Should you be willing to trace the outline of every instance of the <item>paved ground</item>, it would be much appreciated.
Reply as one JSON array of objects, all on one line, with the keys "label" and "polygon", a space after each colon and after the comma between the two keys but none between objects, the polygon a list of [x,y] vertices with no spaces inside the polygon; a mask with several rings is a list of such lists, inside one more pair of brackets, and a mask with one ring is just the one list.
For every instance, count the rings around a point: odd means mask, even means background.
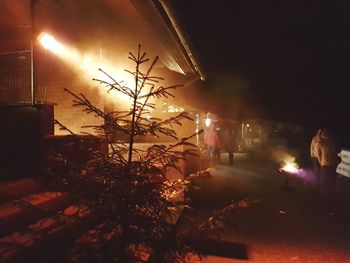
[{"label": "paved ground", "polygon": [[202,192],[194,195],[195,215],[198,220],[205,218],[212,211],[228,204],[231,200],[252,199],[260,200],[252,207],[238,211],[236,215],[236,222],[237,230],[227,230],[223,237],[223,241],[242,243],[247,244],[249,260],[239,260],[226,257],[211,256],[201,261],[193,258],[193,262],[217,263],[246,262],[273,263],[314,263],[318,262],[337,263],[350,263],[350,179],[344,177],[338,178],[337,201],[332,214],[327,210],[320,198],[311,185],[307,183],[307,178],[291,178],[290,185],[295,189],[288,191],[283,188],[286,179],[277,171],[277,167],[262,162],[258,162],[240,157],[233,166],[222,164],[212,170],[213,177],[208,179],[202,179],[196,183],[202,188]]}]

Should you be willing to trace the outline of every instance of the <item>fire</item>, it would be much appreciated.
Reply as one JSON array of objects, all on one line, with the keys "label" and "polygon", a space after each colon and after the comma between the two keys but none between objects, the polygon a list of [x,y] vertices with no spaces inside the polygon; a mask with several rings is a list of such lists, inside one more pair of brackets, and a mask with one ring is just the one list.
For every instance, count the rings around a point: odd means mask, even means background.
[{"label": "fire", "polygon": [[281,170],[292,173],[296,173],[300,170],[298,164],[294,162],[290,162],[292,163],[286,163],[281,169]]}]

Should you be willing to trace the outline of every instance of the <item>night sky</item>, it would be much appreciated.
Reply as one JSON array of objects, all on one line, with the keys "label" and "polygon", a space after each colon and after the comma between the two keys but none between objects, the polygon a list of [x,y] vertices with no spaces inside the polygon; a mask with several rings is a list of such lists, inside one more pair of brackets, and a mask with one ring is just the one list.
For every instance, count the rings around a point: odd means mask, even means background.
[{"label": "night sky", "polygon": [[200,1],[178,0],[176,5],[178,14],[185,26],[190,39],[200,61],[208,75],[208,80],[201,84],[203,100],[207,99],[215,110],[222,111],[222,114],[236,118],[263,117],[302,125],[307,128],[328,127],[339,133],[348,133],[350,126],[349,92],[350,34],[350,4],[346,1],[297,1],[293,0],[265,1],[234,0],[226,1]]}]

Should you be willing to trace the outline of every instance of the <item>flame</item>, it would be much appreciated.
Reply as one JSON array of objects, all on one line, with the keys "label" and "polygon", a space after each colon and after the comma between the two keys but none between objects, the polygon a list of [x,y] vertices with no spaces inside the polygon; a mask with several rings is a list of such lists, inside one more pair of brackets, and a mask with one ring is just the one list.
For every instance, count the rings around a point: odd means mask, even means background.
[{"label": "flame", "polygon": [[281,169],[281,170],[292,173],[297,173],[299,171],[299,167],[297,163],[293,162],[289,162],[291,163],[286,163]]}]

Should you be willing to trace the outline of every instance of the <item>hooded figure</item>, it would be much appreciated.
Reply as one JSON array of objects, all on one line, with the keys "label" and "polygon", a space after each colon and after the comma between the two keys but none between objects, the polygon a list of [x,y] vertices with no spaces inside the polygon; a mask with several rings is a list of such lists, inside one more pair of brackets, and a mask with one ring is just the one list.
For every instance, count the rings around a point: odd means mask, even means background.
[{"label": "hooded figure", "polygon": [[338,154],[340,151],[339,147],[337,143],[334,138],[330,135],[329,131],[325,129],[321,132],[319,141],[318,141],[316,149],[316,156],[320,164],[321,168],[324,167],[329,166],[336,167],[339,163],[339,158]]},{"label": "hooded figure", "polygon": [[233,165],[234,157],[234,150],[236,145],[235,140],[235,134],[233,129],[231,128],[227,128],[223,130],[221,141],[223,145],[224,150],[228,153],[229,159],[229,164],[232,165]]},{"label": "hooded figure", "polygon": [[311,141],[310,148],[310,155],[313,166],[316,181],[316,185],[319,186],[320,180],[320,174],[319,176],[320,170],[320,165],[317,155],[318,157],[318,152],[319,142],[321,138],[322,129],[318,129],[317,133],[314,136]]},{"label": "hooded figure", "polygon": [[335,190],[337,174],[336,176],[336,168],[340,161],[338,154],[340,150],[337,143],[334,139],[330,134],[328,130],[324,129],[321,133],[319,143],[317,149],[318,149],[317,153],[317,157],[320,164],[320,182],[321,192],[325,198],[325,203],[330,210],[333,205]]},{"label": "hooded figure", "polygon": [[310,154],[311,158],[313,158],[317,159],[317,155],[318,151],[317,148],[317,144],[318,144],[321,137],[322,130],[320,129],[318,129],[317,133],[313,136],[310,146]]}]

